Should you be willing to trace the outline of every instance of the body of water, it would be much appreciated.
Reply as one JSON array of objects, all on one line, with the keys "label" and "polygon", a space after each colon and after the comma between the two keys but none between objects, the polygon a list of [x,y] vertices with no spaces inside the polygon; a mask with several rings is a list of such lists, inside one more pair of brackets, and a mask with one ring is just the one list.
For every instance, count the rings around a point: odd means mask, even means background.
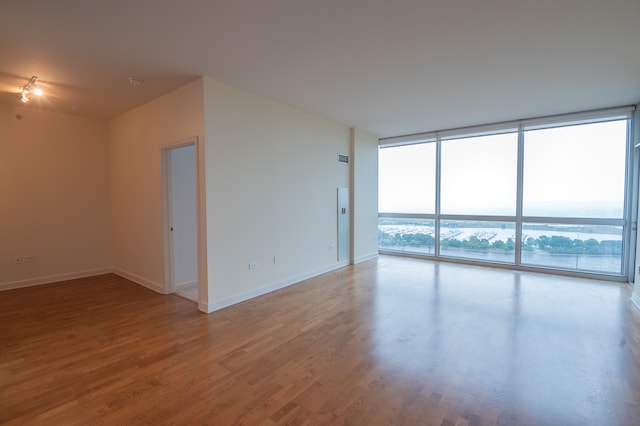
[{"label": "body of water", "polygon": [[[522,259],[521,264],[525,265],[581,271],[611,273],[617,274],[621,272],[621,256],[605,255],[561,254],[552,254],[540,251],[534,252],[522,252]],[[460,248],[442,247],[440,256],[473,260],[511,264],[515,263],[515,252],[469,250]],[[417,254],[434,255],[434,247],[424,247],[384,245],[380,246],[380,250],[388,250],[400,252]]]},{"label": "body of water", "polygon": [[[511,227],[503,229],[486,227],[482,228],[452,227],[442,227],[441,232],[442,238],[454,238],[460,240],[468,240],[471,236],[475,236],[481,239],[487,239],[491,242],[497,240],[507,241],[508,237],[515,240],[515,229]],[[544,235],[549,237],[553,235],[566,237],[572,239],[582,239],[580,240],[594,239],[599,242],[607,240],[622,241],[622,228],[620,227],[618,233],[599,233],[579,231],[561,231],[551,230],[529,229],[523,228],[523,240],[525,241],[529,238],[538,238]],[[378,226],[379,230],[390,235],[395,235],[416,234],[420,233],[434,236],[434,226],[408,225],[383,225]]]},{"label": "body of water", "polygon": [[[521,265],[527,265],[581,271],[609,273],[617,274],[621,272],[622,255],[561,254],[551,253],[536,248],[532,251],[522,251]],[[523,241],[533,238],[558,236],[585,241],[591,239],[601,241],[622,241],[622,227],[603,227],[599,228],[587,226],[578,228],[574,231],[547,229],[527,229],[523,226]],[[511,223],[504,227],[450,227],[442,226],[441,231],[441,237],[462,241],[467,240],[474,236],[480,239],[486,239],[490,242],[499,241],[515,240],[515,229]],[[511,264],[515,263],[515,251],[489,250],[473,250],[457,247],[441,247],[441,256],[448,257]],[[433,224],[427,222],[425,225],[413,224],[379,224],[379,230],[393,236],[397,235],[418,234],[430,235],[435,237]],[[389,244],[384,244],[381,240],[379,249],[418,254],[434,255],[434,246],[404,246]],[[608,232],[586,232],[594,229],[603,230]]]}]

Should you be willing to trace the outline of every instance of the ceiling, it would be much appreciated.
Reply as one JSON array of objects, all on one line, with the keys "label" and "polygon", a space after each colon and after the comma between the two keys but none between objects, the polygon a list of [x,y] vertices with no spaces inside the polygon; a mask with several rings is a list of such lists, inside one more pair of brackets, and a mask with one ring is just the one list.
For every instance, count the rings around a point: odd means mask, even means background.
[{"label": "ceiling", "polygon": [[[202,75],[383,137],[561,113],[640,103],[640,0],[394,0],[118,0],[98,1],[76,0],[3,0],[0,4],[0,102],[19,104],[18,87],[36,74],[47,94],[32,105],[54,110],[109,119],[168,92]],[[131,75],[144,81],[140,86],[128,85]]]}]

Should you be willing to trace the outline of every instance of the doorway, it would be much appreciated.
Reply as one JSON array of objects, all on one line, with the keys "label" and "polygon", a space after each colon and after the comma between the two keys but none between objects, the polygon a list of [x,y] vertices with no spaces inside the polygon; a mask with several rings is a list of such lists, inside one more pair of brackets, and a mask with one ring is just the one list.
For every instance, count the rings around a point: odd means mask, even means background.
[{"label": "doorway", "polygon": [[197,195],[196,162],[196,146],[193,141],[185,144],[164,149],[163,156],[165,187],[165,216],[167,251],[167,259],[165,271],[166,291],[192,301],[198,303],[198,258]]}]

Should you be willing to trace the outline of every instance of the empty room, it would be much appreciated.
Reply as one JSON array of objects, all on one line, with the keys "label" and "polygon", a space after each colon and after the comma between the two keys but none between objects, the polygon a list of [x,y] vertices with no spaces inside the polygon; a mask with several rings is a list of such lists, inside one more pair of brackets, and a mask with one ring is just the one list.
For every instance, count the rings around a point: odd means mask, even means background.
[{"label": "empty room", "polygon": [[83,425],[89,424],[336,425],[640,425],[640,251],[637,233],[640,163],[640,2],[632,0],[498,1],[273,1],[117,0],[101,2],[25,0],[0,3],[0,424]]}]

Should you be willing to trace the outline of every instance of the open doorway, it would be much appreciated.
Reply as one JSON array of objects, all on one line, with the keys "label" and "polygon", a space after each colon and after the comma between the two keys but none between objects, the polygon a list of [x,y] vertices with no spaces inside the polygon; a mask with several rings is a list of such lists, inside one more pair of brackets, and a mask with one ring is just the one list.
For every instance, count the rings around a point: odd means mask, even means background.
[{"label": "open doorway", "polygon": [[187,143],[163,149],[163,160],[165,187],[165,224],[167,228],[167,246],[165,276],[167,293],[173,293],[198,304],[198,246],[197,207],[196,143],[192,141]]}]

